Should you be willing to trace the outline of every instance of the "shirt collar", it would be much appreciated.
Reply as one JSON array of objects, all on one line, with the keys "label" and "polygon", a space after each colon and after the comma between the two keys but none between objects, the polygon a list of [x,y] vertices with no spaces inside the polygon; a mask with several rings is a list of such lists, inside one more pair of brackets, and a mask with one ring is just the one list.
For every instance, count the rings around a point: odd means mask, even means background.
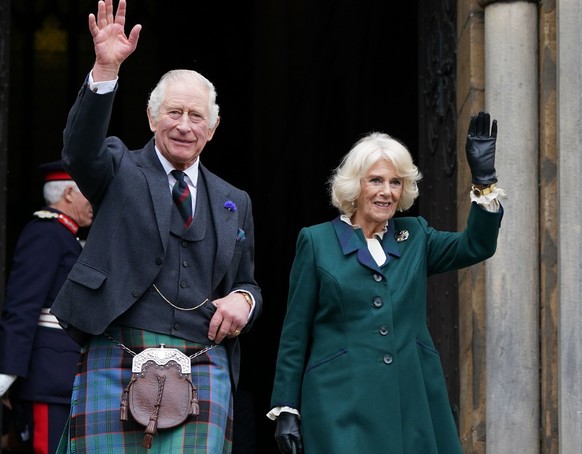
[{"label": "shirt collar", "polygon": [[[199,156],[192,166],[182,171],[186,174],[192,185],[195,189],[197,186],[198,174],[200,159]],[[175,170],[174,166],[162,155],[157,146],[155,146],[155,150],[158,157],[167,175],[171,174],[171,171]]]},{"label": "shirt collar", "polygon": [[[346,223],[356,229],[356,228],[361,229],[361,226],[357,224],[352,224],[351,220],[346,214],[340,216],[341,221],[342,221]],[[378,236],[380,240],[382,240],[384,235],[387,231],[388,222],[386,224],[382,230],[378,232],[375,232],[374,235]]]}]

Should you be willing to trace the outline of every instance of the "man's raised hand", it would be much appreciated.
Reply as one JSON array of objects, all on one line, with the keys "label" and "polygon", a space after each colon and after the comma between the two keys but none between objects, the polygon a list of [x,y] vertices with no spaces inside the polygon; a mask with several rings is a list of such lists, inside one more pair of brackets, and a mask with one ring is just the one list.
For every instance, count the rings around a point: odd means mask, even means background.
[{"label": "man's raised hand", "polygon": [[113,0],[99,0],[97,17],[93,14],[89,14],[89,29],[93,38],[96,59],[92,74],[94,81],[115,80],[118,74],[121,65],[125,59],[135,51],[142,25],[135,24],[127,37],[124,30],[126,15],[126,0],[120,0],[116,13],[114,15]]}]

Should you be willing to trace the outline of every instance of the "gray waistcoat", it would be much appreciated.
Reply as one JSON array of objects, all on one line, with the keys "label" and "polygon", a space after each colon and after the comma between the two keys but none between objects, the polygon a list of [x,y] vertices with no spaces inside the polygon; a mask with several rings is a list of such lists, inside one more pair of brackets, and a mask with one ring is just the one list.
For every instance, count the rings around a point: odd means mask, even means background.
[{"label": "gray waistcoat", "polygon": [[[117,319],[115,323],[170,335],[205,344],[210,343],[207,336],[209,322],[215,310],[211,300],[211,278],[217,243],[214,224],[210,213],[208,196],[205,184],[201,177],[198,182],[196,208],[192,223],[188,230],[184,229],[182,219],[176,207],[172,210],[171,233],[163,266],[154,283],[159,290],[162,296],[152,287],[124,314]],[[190,309],[200,305],[196,310],[180,310],[171,306],[163,297],[175,306],[185,309]],[[146,243],[135,247],[147,247]]]}]

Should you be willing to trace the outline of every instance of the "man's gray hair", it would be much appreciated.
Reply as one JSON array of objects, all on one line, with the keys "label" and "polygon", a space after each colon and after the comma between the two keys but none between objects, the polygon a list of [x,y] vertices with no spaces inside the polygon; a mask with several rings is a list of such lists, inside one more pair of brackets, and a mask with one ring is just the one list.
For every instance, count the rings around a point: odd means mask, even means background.
[{"label": "man's gray hair", "polygon": [[148,102],[148,109],[152,117],[157,120],[160,107],[164,100],[165,95],[165,91],[169,83],[182,80],[193,82],[198,85],[207,89],[209,101],[208,110],[209,108],[209,127],[212,128],[216,125],[219,115],[219,107],[216,101],[217,94],[214,86],[209,80],[199,73],[193,70],[178,69],[169,71],[163,75],[158,83],[151,93]]},{"label": "man's gray hair", "polygon": [[77,191],[79,191],[77,184],[71,180],[58,180],[56,181],[50,181],[45,183],[43,187],[43,194],[46,204],[49,205],[55,204],[61,200],[67,188],[72,187]]}]

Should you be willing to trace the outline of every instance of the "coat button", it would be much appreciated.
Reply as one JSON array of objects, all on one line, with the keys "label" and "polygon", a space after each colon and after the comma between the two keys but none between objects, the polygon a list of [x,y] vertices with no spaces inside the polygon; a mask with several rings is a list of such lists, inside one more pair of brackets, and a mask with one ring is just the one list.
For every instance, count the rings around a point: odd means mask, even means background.
[{"label": "coat button", "polygon": [[381,298],[379,297],[375,297],[373,301],[373,307],[378,308],[382,307],[383,306],[383,302]]},{"label": "coat button", "polygon": [[163,259],[159,257],[158,256],[155,260],[155,264],[158,265],[162,265],[163,263]]},{"label": "coat button", "polygon": [[381,326],[379,331],[382,336],[385,336],[389,334],[389,331],[387,327],[385,326]]},{"label": "coat button", "polygon": [[377,282],[378,282],[382,281],[383,277],[382,275],[378,274],[374,274],[373,279]]},{"label": "coat button", "polygon": [[391,354],[386,354],[383,358],[384,363],[389,365],[390,364],[393,362],[393,358]]},{"label": "coat button", "polygon": [[184,282],[181,282],[180,285],[181,288],[186,288],[187,286],[188,285]]},{"label": "coat button", "polygon": [[135,298],[139,298],[141,295],[139,291],[135,290],[133,291],[132,292],[132,296]]}]

